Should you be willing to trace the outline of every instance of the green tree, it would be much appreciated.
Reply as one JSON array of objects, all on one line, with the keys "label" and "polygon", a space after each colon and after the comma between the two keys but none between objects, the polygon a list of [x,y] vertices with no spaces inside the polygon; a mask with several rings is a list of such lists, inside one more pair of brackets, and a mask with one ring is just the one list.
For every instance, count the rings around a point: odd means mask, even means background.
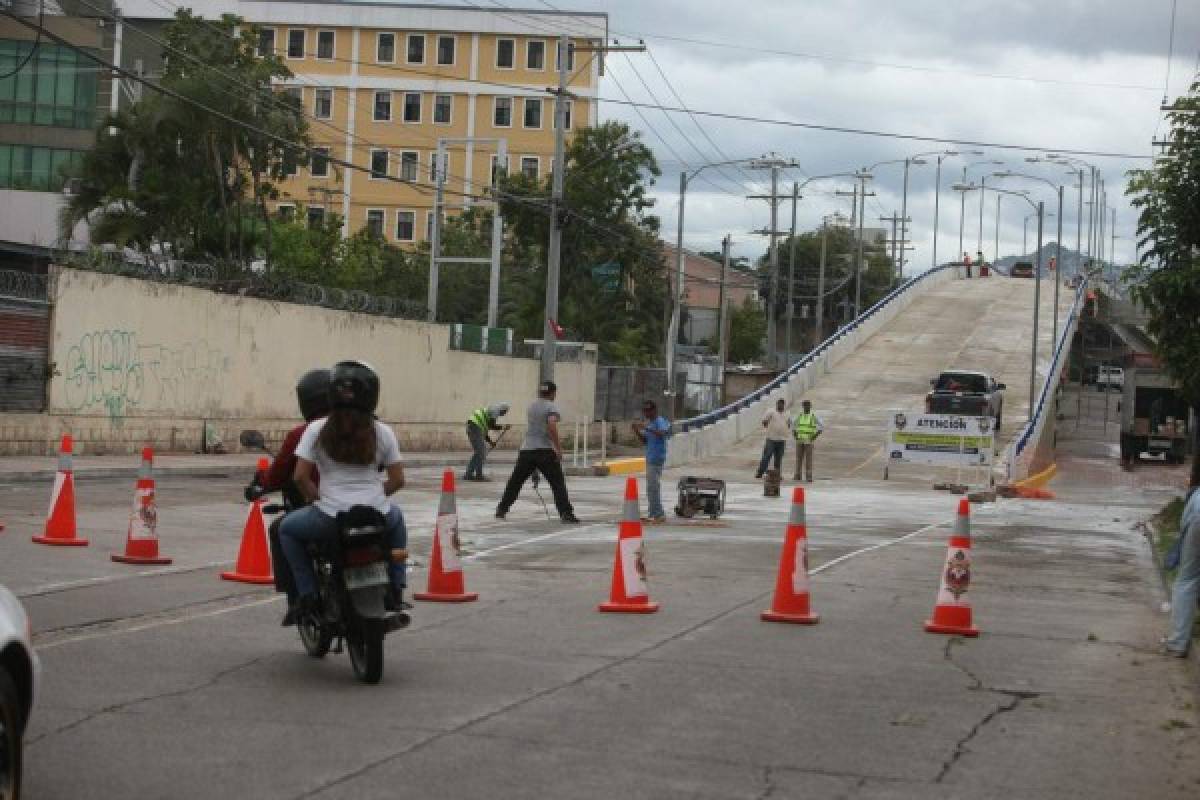
[{"label": "green tree", "polygon": [[[1141,257],[1124,275],[1132,285],[1132,295],[1149,312],[1148,331],[1154,336],[1157,353],[1200,420],[1200,299],[1200,124],[1200,83],[1193,83],[1188,94],[1177,99],[1173,105],[1180,110],[1168,113],[1172,128],[1166,153],[1149,169],[1133,171],[1127,191],[1139,213],[1138,233]],[[1193,447],[1192,485],[1200,484],[1200,430]]]},{"label": "green tree", "polygon": [[765,312],[748,296],[740,307],[732,307],[730,313],[728,355],[729,361],[735,363],[748,363],[758,361],[763,356],[763,345],[767,330],[767,320]]}]

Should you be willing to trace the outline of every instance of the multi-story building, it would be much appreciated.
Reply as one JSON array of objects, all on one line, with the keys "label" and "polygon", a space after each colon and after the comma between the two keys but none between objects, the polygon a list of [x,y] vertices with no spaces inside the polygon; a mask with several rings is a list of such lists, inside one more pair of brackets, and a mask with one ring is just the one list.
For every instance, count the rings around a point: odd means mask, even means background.
[{"label": "multi-story building", "polygon": [[[517,170],[538,178],[549,174],[554,150],[554,98],[546,90],[557,85],[558,35],[569,34],[573,45],[606,40],[607,14],[465,6],[401,4],[369,0],[209,0],[193,9],[207,18],[233,13],[259,28],[259,52],[277,54],[295,75],[279,88],[296,96],[305,108],[317,155],[282,185],[276,207],[281,214],[304,213],[314,222],[330,214],[339,215],[348,234],[369,226],[394,244],[410,244],[426,239],[432,226],[433,186],[441,170],[448,209],[485,200],[498,169]],[[119,0],[122,19],[117,28],[122,64],[131,70],[137,65],[153,77],[161,61],[161,31],[179,3],[160,0]],[[575,51],[565,54],[570,75],[567,130],[595,123],[597,116],[597,89],[602,70],[602,55]],[[326,160],[321,153],[361,168],[348,169]],[[444,164],[435,160],[440,141],[446,145]]]}]

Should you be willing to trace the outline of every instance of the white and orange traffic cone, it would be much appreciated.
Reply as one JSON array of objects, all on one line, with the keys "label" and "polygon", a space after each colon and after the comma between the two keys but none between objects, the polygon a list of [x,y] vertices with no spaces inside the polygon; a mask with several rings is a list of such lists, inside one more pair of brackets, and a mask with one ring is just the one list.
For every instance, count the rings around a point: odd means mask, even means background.
[{"label": "white and orange traffic cone", "polygon": [[442,487],[432,545],[432,551],[426,592],[414,593],[415,600],[441,602],[470,602],[478,599],[478,593],[465,591],[465,578],[461,560],[458,520],[456,509],[454,471],[447,468],[443,475]]},{"label": "white and orange traffic cone", "polygon": [[656,612],[659,608],[658,604],[650,601],[646,578],[642,532],[642,526],[639,515],[637,483],[635,478],[629,477],[626,484],[622,518],[619,524],[619,534],[616,549],[609,601],[600,604],[597,609],[603,612],[648,613]]},{"label": "white and orange traffic cone", "polygon": [[43,534],[32,537],[32,541],[43,544],[59,546],[85,546],[89,543],[87,539],[78,538],[77,533],[72,459],[73,441],[70,434],[64,434],[61,440],[58,464],[50,505]]},{"label": "white and orange traffic cone", "polygon": [[792,505],[783,548],[781,555],[774,596],[771,608],[761,613],[761,619],[767,621],[806,624],[816,624],[820,616],[812,612],[810,606],[810,585],[809,581],[804,489],[798,486],[793,489]]},{"label": "white and orange traffic cone", "polygon": [[136,485],[132,511],[127,532],[127,539],[124,554],[111,554],[111,559],[115,562],[144,565],[162,565],[172,563],[172,559],[159,555],[159,542],[156,531],[157,521],[157,510],[153,472],[153,452],[149,446],[142,450],[142,460]]},{"label": "white and orange traffic cone", "polygon": [[967,597],[971,574],[971,558],[970,511],[968,499],[962,498],[959,503],[954,533],[950,539],[945,563],[942,572],[939,590],[932,617],[924,626],[927,632],[977,637],[980,631],[972,625],[972,609]]},{"label": "white and orange traffic cone", "polygon": [[[221,573],[220,577],[225,580],[256,584],[270,584],[274,582],[265,521],[262,509],[265,501],[260,499],[253,502],[247,516],[235,569]],[[269,461],[264,458],[258,461],[257,470],[260,476],[269,468]]]}]

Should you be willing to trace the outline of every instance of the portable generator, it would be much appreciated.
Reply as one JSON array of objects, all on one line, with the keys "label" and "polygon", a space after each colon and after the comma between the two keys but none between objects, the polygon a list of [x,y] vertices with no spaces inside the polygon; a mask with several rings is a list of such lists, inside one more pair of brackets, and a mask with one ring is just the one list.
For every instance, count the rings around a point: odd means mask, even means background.
[{"label": "portable generator", "polygon": [[691,476],[685,476],[678,481],[678,500],[674,511],[679,517],[690,518],[701,512],[714,520],[724,511],[726,486],[724,480]]}]

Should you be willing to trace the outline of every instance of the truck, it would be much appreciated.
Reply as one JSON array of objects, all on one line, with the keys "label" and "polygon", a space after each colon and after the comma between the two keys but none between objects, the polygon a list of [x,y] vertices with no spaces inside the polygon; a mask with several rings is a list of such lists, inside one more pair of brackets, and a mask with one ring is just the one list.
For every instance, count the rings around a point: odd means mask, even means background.
[{"label": "truck", "polygon": [[1165,457],[1167,463],[1176,464],[1183,463],[1189,455],[1190,434],[1196,422],[1190,408],[1174,382],[1154,357],[1146,353],[1133,353],[1128,358],[1124,373],[1124,385],[1120,408],[1121,431],[1120,436],[1120,455],[1123,468],[1132,469],[1142,454]]},{"label": "truck", "polygon": [[931,391],[926,395],[925,409],[928,414],[945,414],[994,418],[995,431],[1001,430],[1004,383],[997,383],[991,376],[982,372],[956,369],[945,371],[930,381]]}]

